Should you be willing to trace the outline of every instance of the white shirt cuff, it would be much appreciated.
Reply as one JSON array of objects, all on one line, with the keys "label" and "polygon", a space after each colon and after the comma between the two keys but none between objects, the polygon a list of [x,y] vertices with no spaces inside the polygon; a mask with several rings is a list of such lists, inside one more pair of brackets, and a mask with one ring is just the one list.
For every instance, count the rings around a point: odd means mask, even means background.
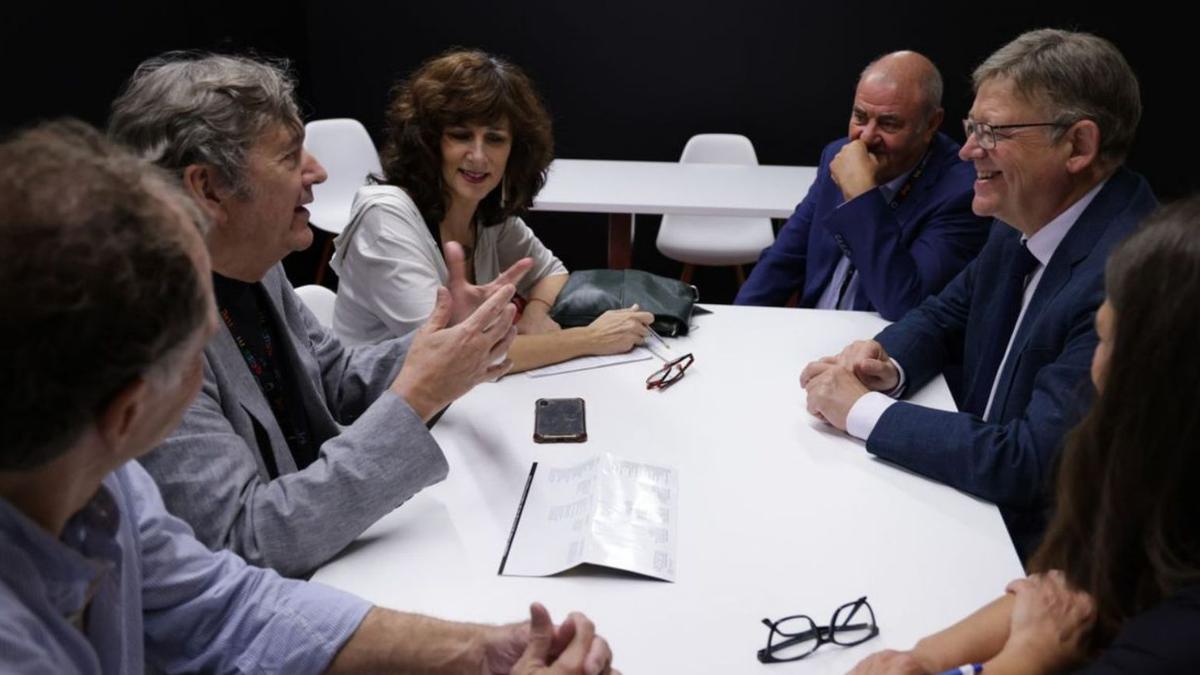
[{"label": "white shirt cuff", "polygon": [[885,393],[888,396],[895,399],[900,397],[903,392],[906,385],[906,377],[905,372],[901,365],[893,358],[889,357],[889,361],[898,370],[898,383],[895,388]]},{"label": "white shirt cuff", "polygon": [[880,392],[869,392],[858,399],[851,408],[848,413],[846,421],[846,431],[851,435],[862,440],[866,441],[881,417],[888,408],[897,401]]}]

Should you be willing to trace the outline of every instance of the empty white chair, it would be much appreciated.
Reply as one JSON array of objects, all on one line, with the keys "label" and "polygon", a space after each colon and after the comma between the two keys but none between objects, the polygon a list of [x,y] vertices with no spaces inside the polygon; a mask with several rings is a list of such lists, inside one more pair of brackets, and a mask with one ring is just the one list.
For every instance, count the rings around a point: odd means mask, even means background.
[{"label": "empty white chair", "polygon": [[[746,279],[742,264],[755,262],[762,250],[773,243],[774,236],[771,219],[764,217],[704,216],[667,214],[663,216],[657,239],[657,247],[663,255],[684,263],[682,279],[690,283],[695,265],[718,266],[735,266],[739,284]],[[758,161],[751,141],[746,136],[731,134],[699,134],[689,139],[680,158],[680,163],[707,163],[757,165]]]},{"label": "empty white chair", "polygon": [[301,286],[295,289],[297,294],[322,325],[328,329],[332,328],[333,311],[336,295],[333,291],[321,285],[312,284]]},{"label": "empty white chair", "polygon": [[[329,175],[326,181],[313,187],[314,200],[309,206],[311,225],[335,236],[343,231],[349,220],[351,205],[356,191],[366,183],[370,174],[380,175],[382,171],[377,149],[364,126],[356,120],[347,117],[312,121],[305,125],[305,149],[323,165]],[[323,281],[325,270],[333,250],[332,237],[326,242],[319,260],[315,278],[317,284]]]},{"label": "empty white chair", "polygon": [[358,121],[346,118],[311,121],[305,125],[305,149],[323,165],[329,175],[326,181],[313,187],[314,201],[309,205],[310,219],[314,227],[336,235],[348,224],[351,204],[356,191],[366,183],[368,175],[382,172],[377,150],[366,129]]}]

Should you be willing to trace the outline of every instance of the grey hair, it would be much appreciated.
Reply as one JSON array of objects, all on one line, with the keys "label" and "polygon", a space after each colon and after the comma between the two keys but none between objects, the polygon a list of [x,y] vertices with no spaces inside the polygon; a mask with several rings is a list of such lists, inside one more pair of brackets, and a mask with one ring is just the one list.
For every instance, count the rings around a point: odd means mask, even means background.
[{"label": "grey hair", "polygon": [[[924,110],[927,118],[942,107],[942,101],[944,93],[944,84],[942,76],[937,66],[930,61],[930,68],[923,73],[918,82],[924,101]],[[859,82],[878,64],[885,58],[898,52],[889,52],[874,59],[860,72]]]},{"label": "grey hair", "polygon": [[248,194],[251,188],[246,176],[247,153],[268,127],[281,122],[298,135],[303,131],[294,91],[296,83],[286,60],[270,61],[247,57],[186,52],[169,52],[142,62],[113,104],[108,128],[110,136],[130,147],[141,156],[179,175],[190,164],[205,164],[213,167],[222,181],[240,195]]},{"label": "grey hair", "polygon": [[1068,124],[1085,119],[1093,121],[1100,130],[1099,156],[1119,163],[1124,160],[1132,146],[1142,110],[1138,80],[1132,69],[1117,48],[1108,40],[1091,34],[1053,29],[1040,29],[1024,33],[989,56],[973,73],[973,85],[976,93],[985,82],[998,79],[1011,81],[1016,91],[1029,103],[1050,108],[1047,112],[1055,117],[1053,121]]},{"label": "grey hair", "polygon": [[209,318],[209,291],[191,255],[200,245],[196,236],[187,232],[199,209],[170,175],[106,140],[98,131],[79,121],[60,121],[27,130],[0,145],[0,249],[7,263],[0,265],[0,312],[7,324],[0,334],[0,419],[0,472],[33,469],[61,456],[117,394],[139,379],[178,377],[180,354]]}]

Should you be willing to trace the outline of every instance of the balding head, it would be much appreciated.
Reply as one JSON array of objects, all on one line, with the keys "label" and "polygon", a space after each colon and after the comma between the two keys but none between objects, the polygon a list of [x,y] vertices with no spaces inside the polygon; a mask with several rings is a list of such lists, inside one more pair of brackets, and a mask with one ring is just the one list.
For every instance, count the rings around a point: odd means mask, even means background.
[{"label": "balding head", "polygon": [[902,50],[883,55],[870,63],[861,73],[859,82],[860,86],[869,78],[911,91],[920,92],[925,115],[928,116],[940,108],[943,94],[943,82],[940,72],[930,59],[919,53],[907,50]]},{"label": "balding head", "polygon": [[941,107],[942,81],[937,69],[929,59],[912,51],[899,51],[882,56],[867,66],[861,74],[855,94],[848,136],[851,141],[861,140],[876,164],[875,175],[876,185],[888,182],[914,168],[929,147],[942,122],[943,114]]}]

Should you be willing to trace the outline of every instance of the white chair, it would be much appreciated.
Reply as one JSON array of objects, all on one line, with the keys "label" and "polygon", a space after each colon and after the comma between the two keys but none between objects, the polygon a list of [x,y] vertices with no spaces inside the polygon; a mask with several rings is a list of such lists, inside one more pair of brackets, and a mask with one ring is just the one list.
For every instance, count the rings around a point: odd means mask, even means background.
[{"label": "white chair", "polygon": [[[351,205],[356,191],[366,183],[368,175],[382,173],[378,153],[370,136],[364,126],[356,120],[347,118],[314,120],[305,125],[305,149],[323,165],[329,175],[326,181],[313,187],[314,201],[309,205],[310,221],[314,227],[336,236],[345,228],[349,221]],[[332,249],[332,237],[326,244],[318,264],[316,283],[321,283]]]},{"label": "white chair", "polygon": [[336,298],[335,292],[321,285],[313,284],[298,287],[294,290],[308,308],[325,328],[332,329],[332,324],[334,305]]},{"label": "white chair", "polygon": [[[739,285],[745,281],[745,273],[741,265],[755,262],[762,250],[773,243],[774,235],[771,220],[765,217],[704,216],[667,214],[663,216],[657,239],[657,247],[663,255],[684,263],[682,279],[689,284],[696,265],[717,266],[735,266]],[[757,165],[758,161],[751,141],[746,136],[730,134],[699,134],[689,139],[680,158],[680,163],[707,163]]]}]

